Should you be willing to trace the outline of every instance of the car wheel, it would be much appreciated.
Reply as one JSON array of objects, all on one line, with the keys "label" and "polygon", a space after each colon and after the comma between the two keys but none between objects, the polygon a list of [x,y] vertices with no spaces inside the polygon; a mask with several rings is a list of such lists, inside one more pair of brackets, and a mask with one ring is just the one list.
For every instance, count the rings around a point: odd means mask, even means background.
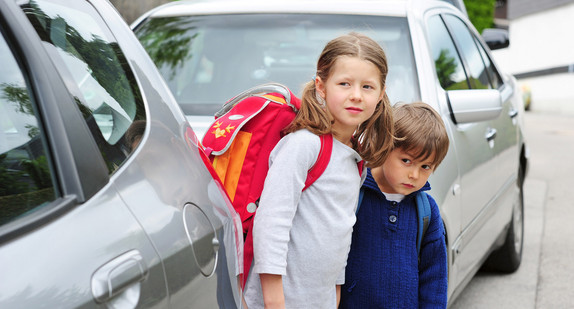
[{"label": "car wheel", "polygon": [[492,253],[486,261],[483,269],[511,273],[515,271],[519,268],[521,262],[523,247],[524,221],[523,184],[523,173],[521,167],[519,173],[519,178],[516,183],[518,192],[517,202],[514,205],[510,225],[503,246]]}]

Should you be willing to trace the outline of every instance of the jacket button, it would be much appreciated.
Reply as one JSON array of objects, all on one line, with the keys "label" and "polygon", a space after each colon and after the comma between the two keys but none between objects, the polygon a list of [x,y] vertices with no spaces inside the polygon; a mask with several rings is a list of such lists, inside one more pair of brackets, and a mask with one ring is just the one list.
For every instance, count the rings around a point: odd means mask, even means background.
[{"label": "jacket button", "polygon": [[391,223],[395,223],[397,221],[397,217],[395,215],[391,215],[390,217],[389,215],[389,220]]},{"label": "jacket button", "polygon": [[393,201],[392,203],[391,201],[391,205],[394,207],[396,207],[398,203],[395,201]]}]

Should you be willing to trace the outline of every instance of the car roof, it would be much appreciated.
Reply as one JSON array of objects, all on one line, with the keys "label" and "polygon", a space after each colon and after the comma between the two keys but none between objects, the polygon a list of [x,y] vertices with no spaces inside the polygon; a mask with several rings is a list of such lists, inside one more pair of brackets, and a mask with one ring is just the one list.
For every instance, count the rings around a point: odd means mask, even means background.
[{"label": "car roof", "polygon": [[[147,13],[147,17],[169,17],[193,15],[241,14],[274,13],[301,13],[324,14],[380,15],[401,16],[406,16],[408,1],[404,0],[318,0],[311,1],[305,0],[274,0],[270,1],[252,0],[244,0],[240,1],[228,0],[215,0],[205,1],[189,0],[187,1],[176,1],[159,7]],[[376,10],[372,9],[374,5],[378,8]]]}]

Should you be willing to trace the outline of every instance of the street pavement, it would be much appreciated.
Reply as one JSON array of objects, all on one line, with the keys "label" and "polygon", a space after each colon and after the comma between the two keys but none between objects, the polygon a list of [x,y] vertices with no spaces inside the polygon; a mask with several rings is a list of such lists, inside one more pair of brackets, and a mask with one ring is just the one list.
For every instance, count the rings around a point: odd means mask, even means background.
[{"label": "street pavement", "polygon": [[547,309],[574,308],[574,193],[574,129],[574,114],[539,111],[526,112],[525,120],[526,134],[530,151],[530,167],[524,187],[525,224],[524,247],[522,264],[518,271],[512,274],[506,274],[479,272],[473,279],[450,308],[462,309],[477,308],[533,308]]}]

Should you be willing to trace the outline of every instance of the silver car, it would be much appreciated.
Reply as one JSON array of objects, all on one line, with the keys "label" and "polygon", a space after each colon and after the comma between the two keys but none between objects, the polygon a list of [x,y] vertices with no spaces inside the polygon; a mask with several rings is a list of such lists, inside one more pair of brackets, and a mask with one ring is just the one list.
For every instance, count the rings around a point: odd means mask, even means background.
[{"label": "silver car", "polygon": [[241,224],[219,182],[215,181],[198,144],[198,139],[155,66],[130,29],[109,2],[98,0],[2,0],[0,7],[0,308],[236,308],[241,306],[237,277],[242,247]]},{"label": "silver car", "polygon": [[405,1],[276,1],[264,2],[238,1],[179,1],[162,6],[146,14],[132,24],[132,28],[162,73],[179,104],[197,129],[211,121],[213,113],[227,100],[242,90],[267,82],[283,83],[297,93],[314,74],[317,58],[326,42],[339,35],[351,31],[363,32],[378,41],[387,53],[390,67],[387,82],[388,94],[392,102],[421,100],[430,104],[441,114],[452,142],[447,157],[430,180],[433,195],[440,206],[447,234],[449,269],[449,297],[451,303],[483,264],[507,272],[515,271],[521,262],[523,231],[523,199],[522,186],[528,164],[528,153],[523,132],[523,104],[520,91],[513,77],[502,72],[494,62],[488,46],[462,12],[444,1],[419,0]]}]

